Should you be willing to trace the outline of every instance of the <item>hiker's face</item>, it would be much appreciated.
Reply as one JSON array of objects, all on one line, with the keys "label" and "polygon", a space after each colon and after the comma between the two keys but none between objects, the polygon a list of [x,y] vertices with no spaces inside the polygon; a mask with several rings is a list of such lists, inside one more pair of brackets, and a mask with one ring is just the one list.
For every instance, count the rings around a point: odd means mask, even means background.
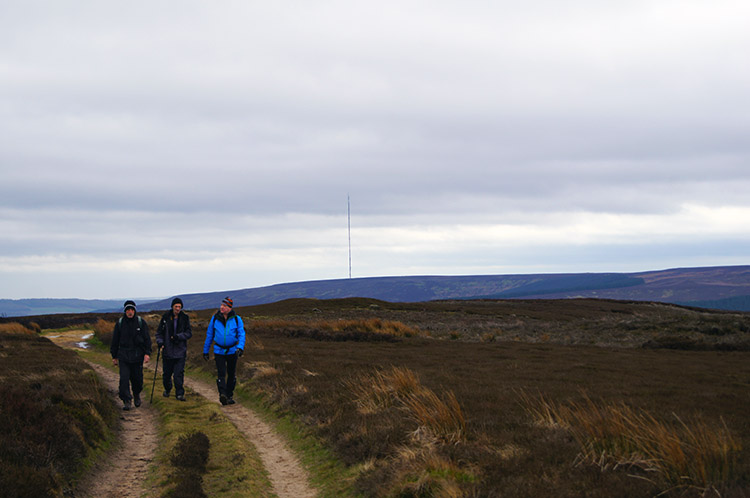
[{"label": "hiker's face", "polygon": [[125,310],[125,313],[128,318],[133,318],[135,314],[135,310],[132,308],[127,308],[129,309]]},{"label": "hiker's face", "polygon": [[225,304],[223,302],[220,306],[220,312],[225,315],[229,313],[230,312],[230,308]]},{"label": "hiker's face", "polygon": [[172,306],[173,313],[176,315],[179,314],[182,308],[182,304],[176,303],[176,304]]}]

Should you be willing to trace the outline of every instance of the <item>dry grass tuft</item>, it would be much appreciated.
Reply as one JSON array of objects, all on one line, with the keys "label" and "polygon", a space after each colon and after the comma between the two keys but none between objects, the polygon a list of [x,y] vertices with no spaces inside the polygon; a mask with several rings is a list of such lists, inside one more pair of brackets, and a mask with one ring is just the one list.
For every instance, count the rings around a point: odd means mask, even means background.
[{"label": "dry grass tuft", "polygon": [[364,373],[357,377],[344,381],[345,385],[354,396],[355,403],[362,414],[373,414],[393,406],[394,402],[420,387],[420,381],[414,372],[407,368],[393,367],[386,371],[380,370],[370,373]]},{"label": "dry grass tuft", "polygon": [[448,443],[457,443],[465,440],[466,432],[466,422],[460,406],[453,391],[447,392],[443,398],[421,384],[417,375],[409,368],[392,367],[387,371],[377,370],[344,383],[354,395],[354,400],[362,414],[372,414],[397,404],[406,409],[414,420],[423,428],[438,438]]},{"label": "dry grass tuft", "polygon": [[428,442],[415,447],[403,447],[396,453],[396,474],[393,487],[389,495],[398,496],[457,498],[466,495],[460,484],[472,482],[477,478],[473,472],[460,466],[446,457],[440,454],[436,446]]},{"label": "dry grass tuft", "polygon": [[255,379],[256,378],[279,375],[281,372],[277,368],[273,367],[270,363],[266,362],[248,362],[248,368],[253,372],[252,375]]},{"label": "dry grass tuft", "polygon": [[15,322],[11,322],[9,323],[0,323],[0,333],[23,334],[35,334],[35,331],[26,327],[19,323]]},{"label": "dry grass tuft", "polygon": [[333,336],[352,336],[372,334],[397,338],[421,336],[425,334],[418,328],[406,325],[402,322],[377,318],[364,319],[315,320],[311,321],[295,320],[254,320],[248,322],[248,329],[266,329],[292,331],[314,331]]},{"label": "dry grass tuft", "polygon": [[425,427],[433,434],[440,439],[451,444],[465,441],[466,433],[466,422],[460,406],[453,392],[449,390],[443,399],[427,388],[421,388],[403,397],[402,401],[409,410],[412,416],[417,420],[421,427]]},{"label": "dry grass tuft", "polygon": [[654,475],[658,481],[669,486],[688,486],[706,489],[729,482],[735,477],[734,472],[741,446],[734,438],[724,423],[718,428],[708,424],[700,418],[695,418],[688,424],[675,415],[676,423],[667,424],[658,420],[643,410],[638,410],[621,403],[606,404],[602,402],[596,402],[586,396],[582,402],[554,403],[541,396],[534,398],[521,392],[521,401],[527,411],[537,423],[547,427],[561,428],[570,431],[580,446],[579,462],[595,464],[604,469],[626,466],[634,466]]},{"label": "dry grass tuft", "polygon": [[103,344],[107,345],[111,344],[115,323],[111,321],[107,321],[100,318],[93,326],[94,334],[96,338],[100,340]]}]

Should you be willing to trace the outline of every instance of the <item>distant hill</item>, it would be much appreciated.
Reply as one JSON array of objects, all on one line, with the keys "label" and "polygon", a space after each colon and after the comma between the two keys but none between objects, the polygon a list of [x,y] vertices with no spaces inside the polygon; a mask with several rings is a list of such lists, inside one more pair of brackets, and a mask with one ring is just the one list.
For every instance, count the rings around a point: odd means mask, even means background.
[{"label": "distant hill", "polygon": [[64,313],[84,313],[102,309],[110,309],[121,306],[124,301],[120,300],[95,300],[73,299],[20,299],[16,300],[6,299],[0,299],[0,316],[27,316],[42,315]]},{"label": "distant hill", "polygon": [[[270,303],[292,298],[331,299],[353,297],[373,298],[391,302],[415,302],[435,300],[468,299],[553,299],[582,297],[640,301],[652,301],[736,311],[750,311],[750,265],[721,267],[688,268],[632,273],[594,273],[511,275],[379,277],[310,281],[206,293],[180,294],[187,309],[195,310],[217,308],[223,297],[230,295],[238,307]],[[59,313],[80,313],[104,311],[121,311],[122,300],[34,299],[10,300],[0,300],[0,316],[26,316]],[[149,302],[138,301],[139,309],[144,311],[169,309],[171,298]]]},{"label": "distant hill", "polygon": [[[202,309],[217,308],[224,296],[231,296],[236,305],[243,306],[269,303],[291,298],[305,298],[328,299],[352,297],[367,297],[393,302],[414,302],[451,299],[550,299],[587,297],[639,301],[653,301],[740,311],[750,311],[750,265],[724,267],[687,268],[635,273],[593,273],[516,275],[376,277],[299,282],[217,292],[180,295],[188,309]],[[141,306],[142,309],[169,309],[170,298]]]}]

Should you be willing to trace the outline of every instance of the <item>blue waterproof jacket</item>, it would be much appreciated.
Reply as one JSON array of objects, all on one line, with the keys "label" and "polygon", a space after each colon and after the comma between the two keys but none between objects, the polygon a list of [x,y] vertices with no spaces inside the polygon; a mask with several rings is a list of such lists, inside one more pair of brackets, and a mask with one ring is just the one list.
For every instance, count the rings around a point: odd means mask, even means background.
[{"label": "blue waterproof jacket", "polygon": [[245,350],[245,332],[244,325],[241,318],[232,311],[228,315],[225,322],[224,316],[218,312],[212,317],[207,329],[203,352],[205,354],[209,353],[211,344],[214,343],[214,354],[225,355],[230,355],[235,354],[238,349]]}]

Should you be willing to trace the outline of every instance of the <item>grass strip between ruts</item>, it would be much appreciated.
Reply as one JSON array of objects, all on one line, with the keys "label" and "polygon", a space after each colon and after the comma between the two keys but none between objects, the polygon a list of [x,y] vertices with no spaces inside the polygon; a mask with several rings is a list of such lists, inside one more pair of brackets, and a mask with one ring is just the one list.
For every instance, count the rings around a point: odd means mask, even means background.
[{"label": "grass strip between ruts", "polygon": [[[293,414],[287,413],[280,415],[259,390],[253,389],[252,380],[239,383],[235,390],[235,400],[256,413],[263,421],[271,426],[282,437],[299,459],[301,464],[310,476],[310,483],[317,491],[319,497],[324,498],[351,497],[360,496],[352,489],[357,472],[356,468],[348,468],[335,458],[332,454]],[[215,383],[215,375],[207,371],[193,368],[186,368],[186,374],[195,379],[210,383]]]},{"label": "grass strip between ruts", "polygon": [[[150,468],[147,486],[157,495],[161,496],[169,492],[179,480],[181,470],[171,462],[171,456],[180,437],[195,432],[204,432],[210,441],[209,457],[206,472],[202,477],[202,487],[207,496],[237,496],[274,497],[271,483],[261,460],[255,448],[222,413],[220,406],[188,390],[186,394],[187,401],[181,402],[173,398],[162,398],[161,378],[158,374],[154,391],[153,406],[158,411],[160,440],[153,463]],[[110,358],[104,353],[87,351],[79,353],[85,358],[117,371],[111,364]],[[153,369],[145,368],[144,373],[144,388],[143,392],[144,406],[149,403],[153,381]]]}]

